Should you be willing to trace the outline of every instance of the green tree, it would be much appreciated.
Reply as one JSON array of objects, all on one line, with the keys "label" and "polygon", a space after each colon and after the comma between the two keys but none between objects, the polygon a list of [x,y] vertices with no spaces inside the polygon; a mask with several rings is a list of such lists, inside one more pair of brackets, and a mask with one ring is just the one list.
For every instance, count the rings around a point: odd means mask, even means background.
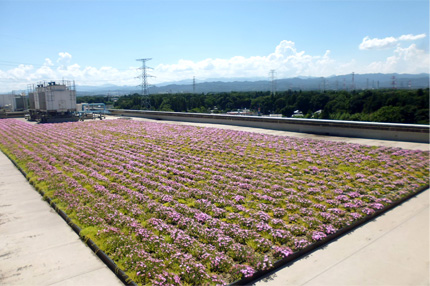
[{"label": "green tree", "polygon": [[401,123],[402,121],[401,107],[393,106],[384,106],[372,114],[371,115],[370,117],[372,121],[380,122]]}]

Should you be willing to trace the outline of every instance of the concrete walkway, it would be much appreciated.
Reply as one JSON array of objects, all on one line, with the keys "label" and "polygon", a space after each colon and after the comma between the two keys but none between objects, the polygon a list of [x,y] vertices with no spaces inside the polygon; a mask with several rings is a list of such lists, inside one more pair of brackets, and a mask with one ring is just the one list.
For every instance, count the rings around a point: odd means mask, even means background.
[{"label": "concrete walkway", "polygon": [[[429,189],[423,193],[399,206],[389,212],[286,267],[258,281],[255,285],[418,285],[429,285]],[[28,183],[22,175],[0,151],[0,285],[122,285],[115,275],[106,267],[55,212]],[[167,123],[240,130],[259,133],[355,143],[367,145],[397,147],[408,149],[429,150],[429,145],[425,144],[391,141],[322,136],[300,133],[223,125],[176,122],[156,121]]]},{"label": "concrete walkway", "polygon": [[85,245],[61,217],[44,201],[40,195],[28,182],[4,154],[0,152],[0,285],[123,285],[110,269]]}]

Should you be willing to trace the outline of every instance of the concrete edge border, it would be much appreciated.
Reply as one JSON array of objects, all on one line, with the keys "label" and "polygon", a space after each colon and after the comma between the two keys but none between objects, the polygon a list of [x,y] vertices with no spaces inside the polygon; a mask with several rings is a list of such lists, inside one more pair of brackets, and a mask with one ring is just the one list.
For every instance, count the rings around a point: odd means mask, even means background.
[{"label": "concrete edge border", "polygon": [[398,200],[380,210],[376,210],[373,214],[366,216],[343,228],[319,241],[315,242],[299,251],[296,252],[289,256],[275,262],[271,268],[266,270],[256,272],[253,276],[235,281],[229,284],[229,286],[238,285],[247,285],[252,284],[265,276],[272,274],[281,268],[293,263],[307,255],[327,245],[337,239],[368,223],[398,206],[411,199],[430,188],[430,185],[426,185],[421,187],[415,192],[409,194],[405,197]]},{"label": "concrete edge border", "polygon": [[[57,213],[72,229],[78,236],[101,260],[125,285],[136,286],[138,285],[120,268],[116,264],[107,254],[103,251],[89,238],[80,235],[81,229],[79,226],[72,222],[71,218],[55,204],[50,197],[46,196],[46,194],[41,190],[40,190],[29,182],[36,191],[41,195],[43,200],[47,201],[47,202]],[[28,181],[26,172],[6,153],[1,150],[2,152],[24,176]]]}]

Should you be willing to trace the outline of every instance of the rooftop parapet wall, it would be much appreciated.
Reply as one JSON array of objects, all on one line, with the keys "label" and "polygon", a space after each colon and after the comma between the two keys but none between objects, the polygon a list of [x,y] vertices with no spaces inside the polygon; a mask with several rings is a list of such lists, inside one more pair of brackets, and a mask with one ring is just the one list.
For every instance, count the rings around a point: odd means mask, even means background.
[{"label": "rooftop parapet wall", "polygon": [[175,112],[150,111],[138,110],[126,110],[110,109],[111,115],[117,115],[141,117],[152,119],[163,120],[182,121],[232,125],[262,128],[277,130],[297,132],[323,135],[375,139],[412,142],[429,143],[430,126],[426,125],[370,122],[346,121],[293,118],[282,118],[247,116],[240,116],[220,114],[187,113]]}]

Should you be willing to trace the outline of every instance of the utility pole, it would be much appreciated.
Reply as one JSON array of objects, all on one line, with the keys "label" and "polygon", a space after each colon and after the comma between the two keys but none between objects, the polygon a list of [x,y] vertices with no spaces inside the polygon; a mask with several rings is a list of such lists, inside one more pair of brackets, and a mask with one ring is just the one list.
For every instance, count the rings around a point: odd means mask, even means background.
[{"label": "utility pole", "polygon": [[142,81],[140,85],[141,87],[141,94],[143,98],[142,100],[143,105],[145,109],[149,109],[150,108],[148,88],[149,86],[148,81],[148,77],[154,77],[151,75],[147,74],[147,69],[150,68],[146,66],[146,62],[152,59],[153,58],[145,58],[141,59],[137,59],[137,61],[141,61],[142,63],[141,71],[142,71],[140,76],[138,76],[139,79],[140,77]]}]

